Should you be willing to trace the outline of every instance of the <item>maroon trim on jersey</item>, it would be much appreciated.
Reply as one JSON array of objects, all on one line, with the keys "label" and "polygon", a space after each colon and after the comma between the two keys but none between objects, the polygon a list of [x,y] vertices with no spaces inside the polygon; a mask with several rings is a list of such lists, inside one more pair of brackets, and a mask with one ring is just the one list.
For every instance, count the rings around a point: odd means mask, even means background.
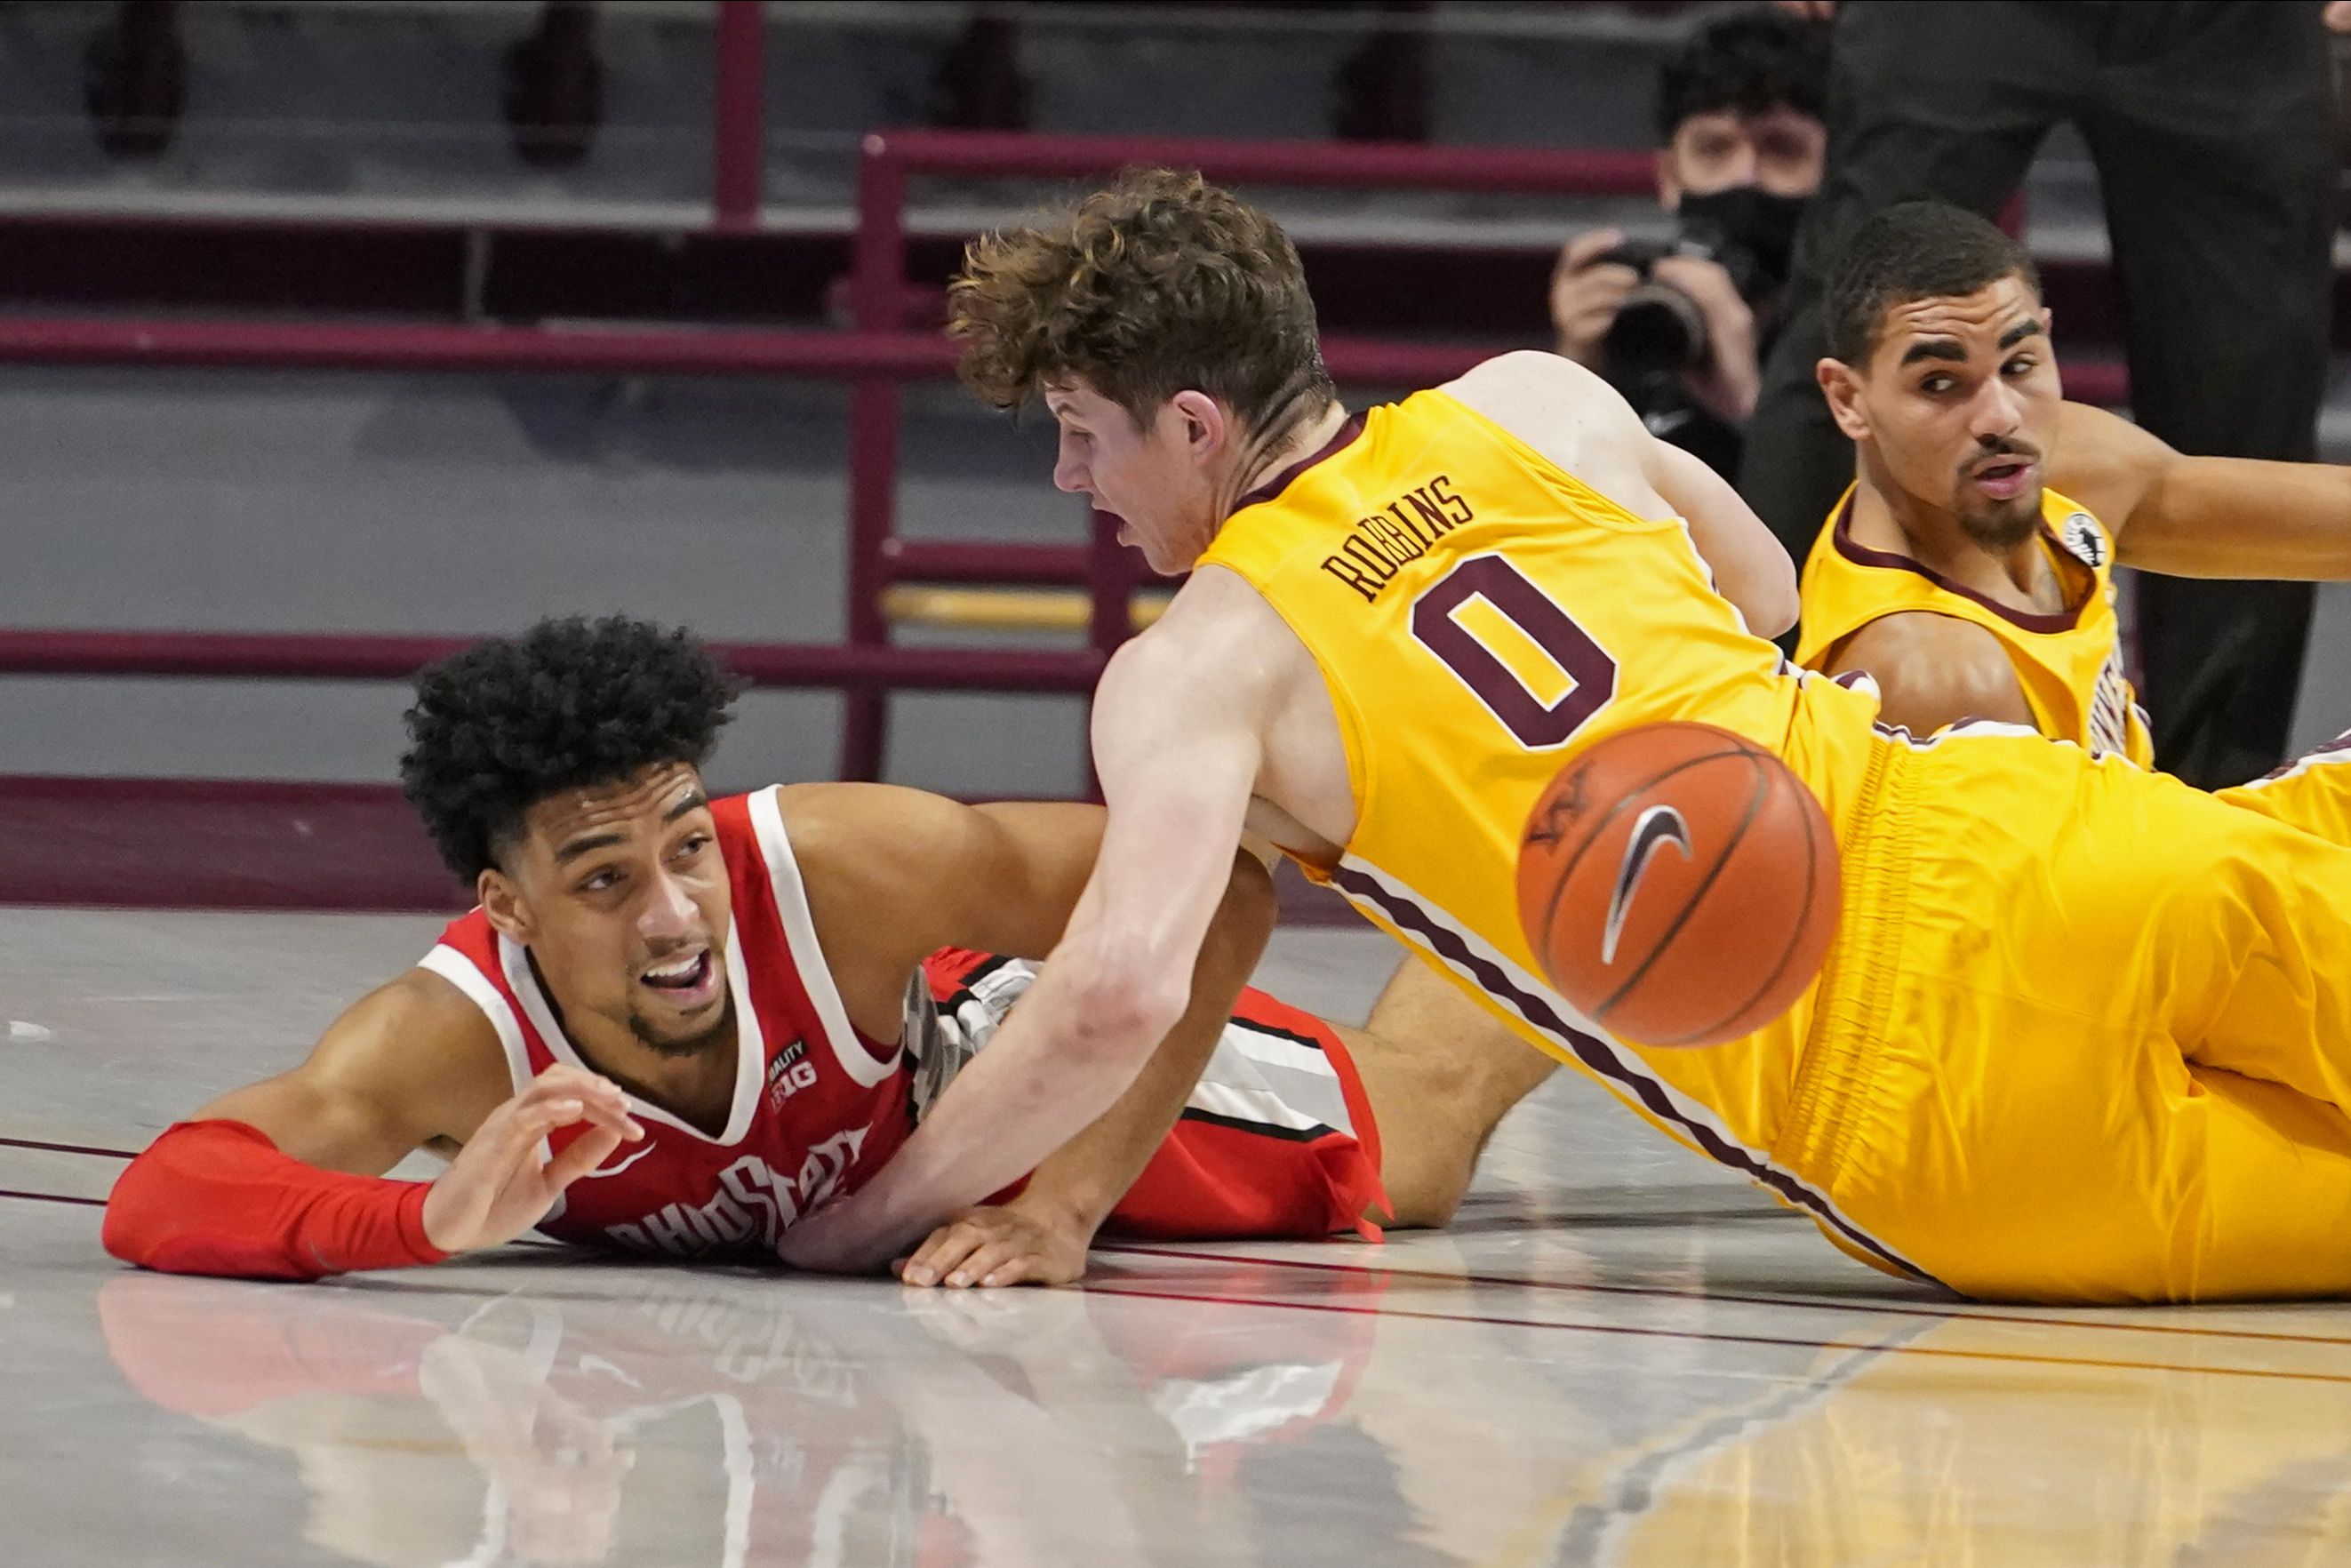
[{"label": "maroon trim on jersey", "polygon": [[1328,442],[1314,453],[1276,474],[1263,484],[1243,496],[1235,505],[1234,511],[1274,499],[1292,482],[1308,469],[1336,455],[1362,435],[1365,427],[1364,415],[1358,413],[1350,416]]},{"label": "maroon trim on jersey", "polygon": [[[1850,561],[1865,567],[1908,571],[1928,580],[1938,588],[1979,604],[2027,631],[2041,633],[2056,633],[2073,631],[2096,593],[2096,576],[2093,570],[2086,591],[2070,609],[2061,613],[2040,613],[2015,609],[1951,579],[1911,557],[1863,546],[1853,539],[1849,531],[1855,497],[1849,492],[1840,506],[1831,538],[1838,552]],[[2062,551],[2062,543],[2043,518],[2038,536],[2050,546]]]}]

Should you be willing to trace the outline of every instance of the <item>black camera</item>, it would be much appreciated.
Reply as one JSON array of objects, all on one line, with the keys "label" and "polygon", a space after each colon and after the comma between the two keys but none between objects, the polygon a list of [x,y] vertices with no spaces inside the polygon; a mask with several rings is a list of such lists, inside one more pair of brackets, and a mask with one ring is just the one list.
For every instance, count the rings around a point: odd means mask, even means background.
[{"label": "black camera", "polygon": [[1711,355],[1704,313],[1688,293],[1653,276],[1656,263],[1668,256],[1684,256],[1711,261],[1724,267],[1742,298],[1752,298],[1763,274],[1756,255],[1746,246],[1732,242],[1717,224],[1683,214],[1674,239],[1667,243],[1630,241],[1605,253],[1594,262],[1631,267],[1642,279],[1627,296],[1603,340],[1603,362],[1613,374],[1634,377],[1699,369]]}]

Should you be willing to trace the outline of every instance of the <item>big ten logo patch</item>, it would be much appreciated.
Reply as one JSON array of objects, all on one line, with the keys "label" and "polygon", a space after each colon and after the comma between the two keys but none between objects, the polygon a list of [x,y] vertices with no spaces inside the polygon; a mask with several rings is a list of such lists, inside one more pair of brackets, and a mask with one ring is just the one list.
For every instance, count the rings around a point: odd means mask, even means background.
[{"label": "big ten logo patch", "polygon": [[778,1106],[794,1093],[815,1085],[818,1076],[814,1064],[807,1059],[806,1040],[794,1040],[775,1053],[768,1069],[766,1088],[771,1105]]},{"label": "big ten logo patch", "polygon": [[2103,566],[2107,559],[2107,548],[2104,533],[2093,517],[2085,512],[2076,511],[2066,517],[2060,529],[2060,541],[2066,551],[2085,565],[2095,570]]}]

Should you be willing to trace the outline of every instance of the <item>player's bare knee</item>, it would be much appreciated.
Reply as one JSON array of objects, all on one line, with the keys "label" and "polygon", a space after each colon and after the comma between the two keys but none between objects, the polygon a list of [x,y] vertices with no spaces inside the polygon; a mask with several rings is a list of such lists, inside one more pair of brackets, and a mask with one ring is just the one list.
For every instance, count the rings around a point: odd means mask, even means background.
[{"label": "player's bare knee", "polygon": [[1393,1162],[1384,1178],[1390,1206],[1389,1228],[1439,1228],[1449,1223],[1467,1194],[1475,1170],[1475,1146],[1457,1136],[1413,1151],[1410,1158]]}]

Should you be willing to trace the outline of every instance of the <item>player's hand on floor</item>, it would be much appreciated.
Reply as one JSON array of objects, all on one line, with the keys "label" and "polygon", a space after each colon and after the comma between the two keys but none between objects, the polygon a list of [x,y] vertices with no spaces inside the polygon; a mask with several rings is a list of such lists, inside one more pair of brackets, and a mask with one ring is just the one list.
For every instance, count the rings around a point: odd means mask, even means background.
[{"label": "player's hand on floor", "polygon": [[1062,1285],[1082,1278],[1092,1230],[1071,1217],[1015,1199],[1008,1205],[967,1207],[940,1225],[914,1254],[896,1268],[902,1282],[913,1286],[956,1289],[1021,1284]]},{"label": "player's hand on floor", "polygon": [[[499,1245],[523,1235],[545,1216],[570,1183],[601,1165],[621,1143],[641,1140],[643,1129],[629,1115],[624,1092],[610,1080],[578,1068],[558,1063],[539,1073],[528,1088],[492,1112],[431,1188],[421,1215],[427,1240],[449,1253]],[[556,1130],[584,1122],[591,1126],[551,1160],[541,1162],[540,1143]]]}]

